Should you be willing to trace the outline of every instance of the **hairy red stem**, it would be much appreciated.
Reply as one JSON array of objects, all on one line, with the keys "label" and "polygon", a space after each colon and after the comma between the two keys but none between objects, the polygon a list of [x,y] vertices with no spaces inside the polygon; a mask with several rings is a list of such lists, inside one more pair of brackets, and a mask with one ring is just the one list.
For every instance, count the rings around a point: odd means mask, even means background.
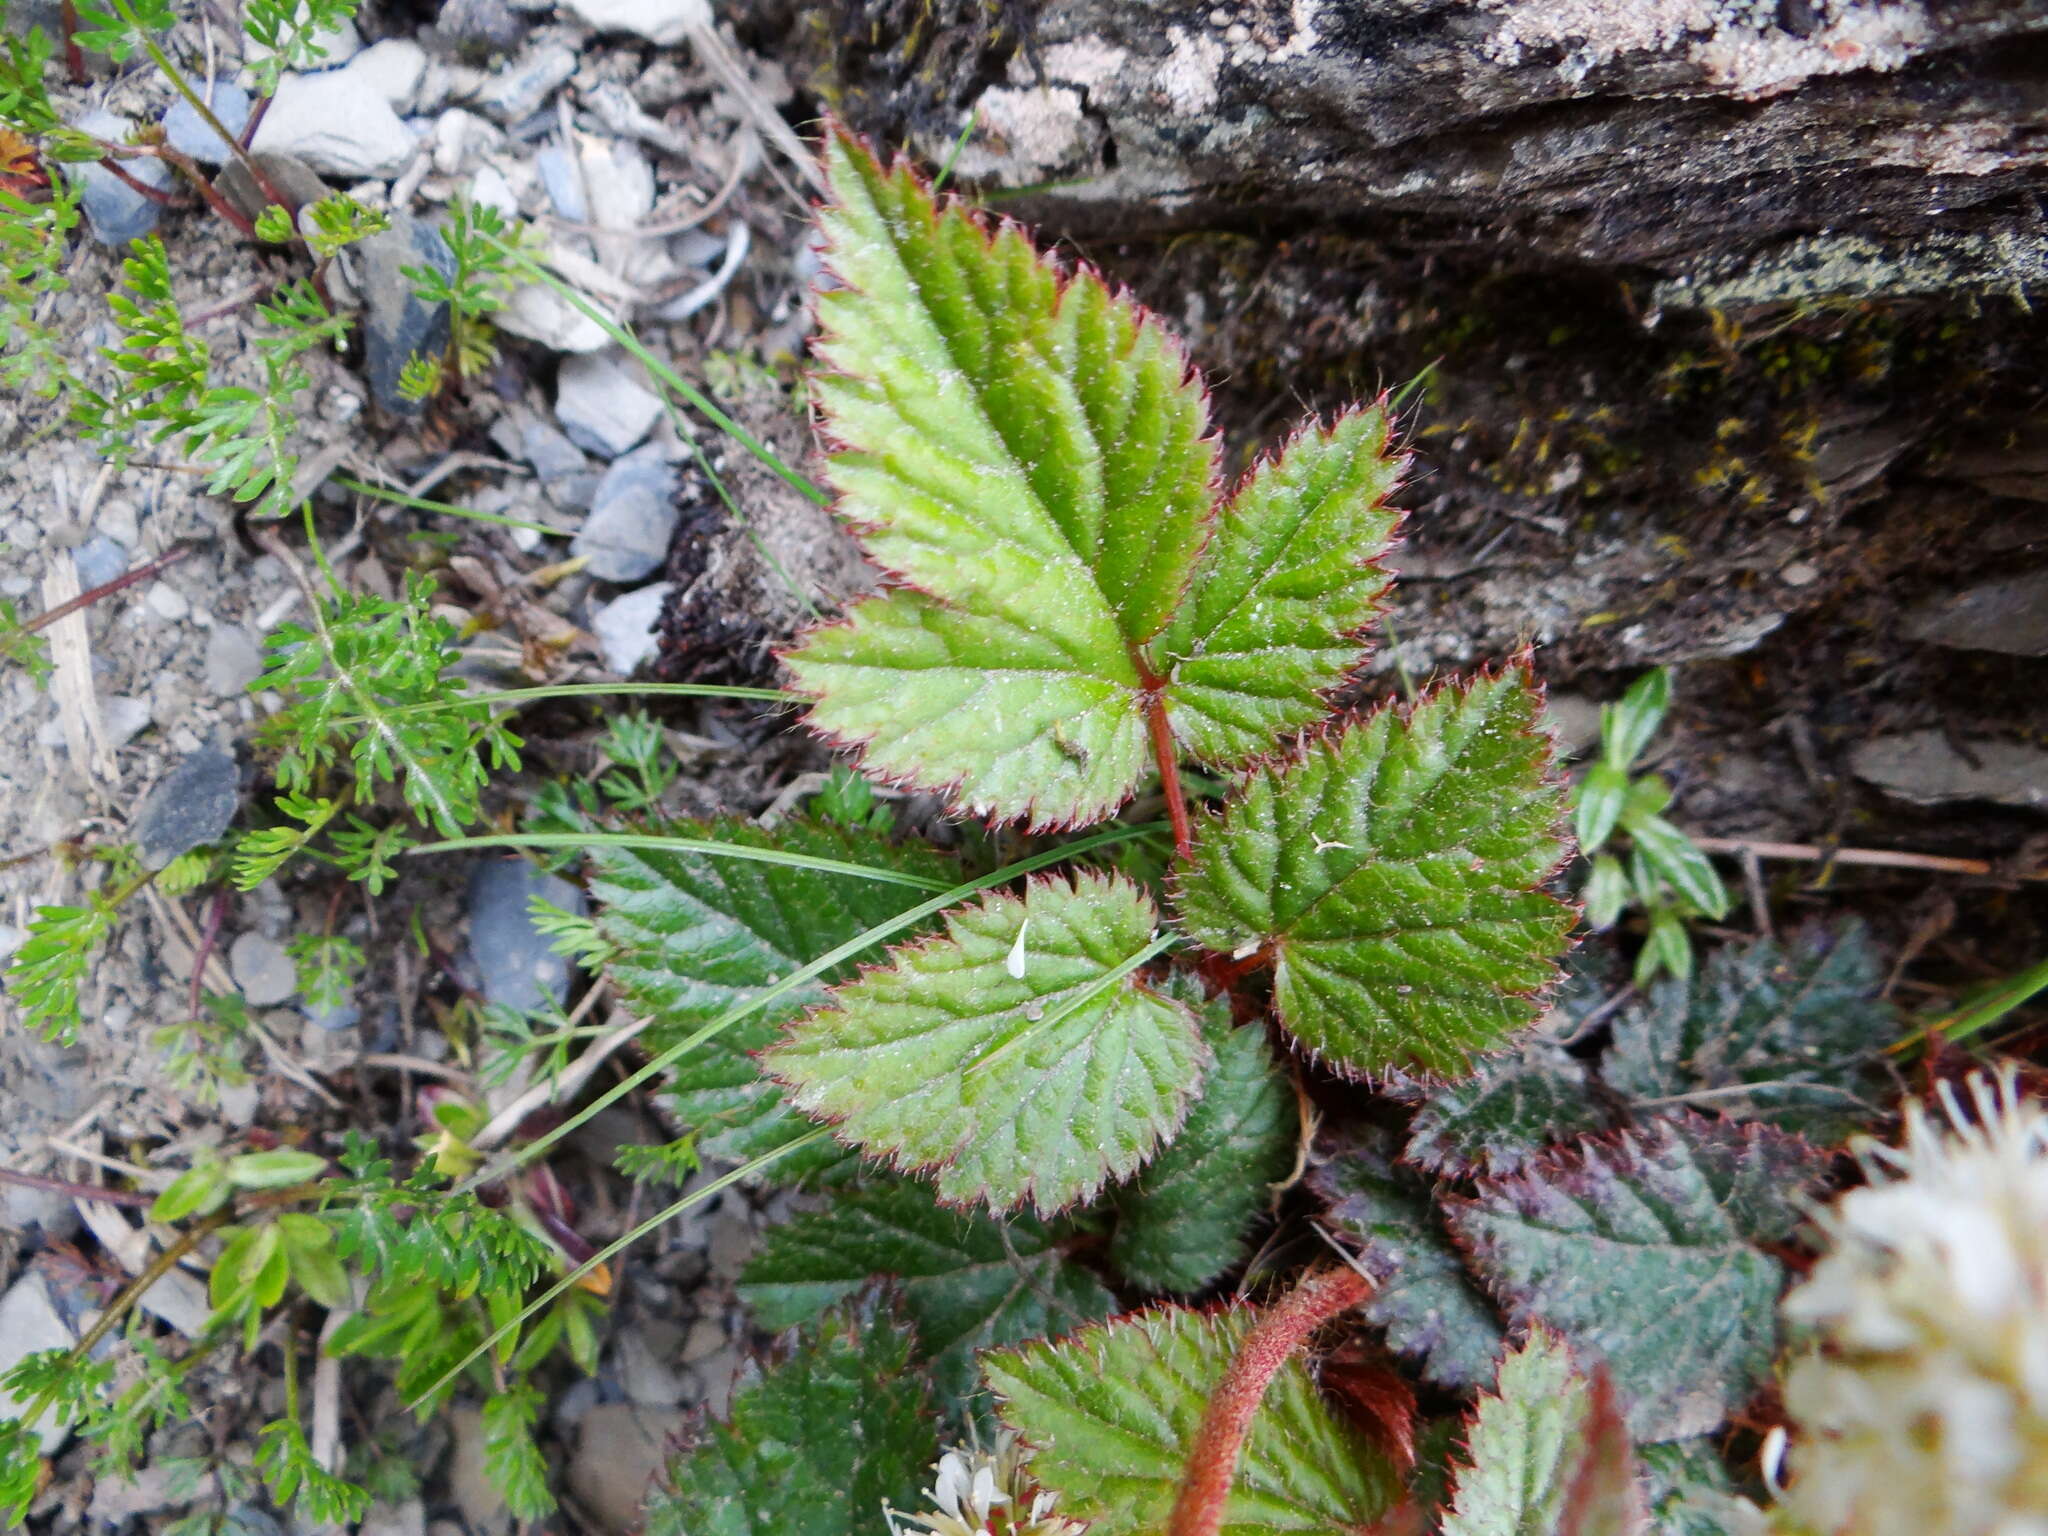
[{"label": "hairy red stem", "polygon": [[1165,710],[1163,693],[1156,688],[1150,688],[1147,695],[1146,711],[1151,740],[1174,837],[1177,856],[1184,861],[1192,856],[1191,820],[1179,774],[1177,752]]},{"label": "hairy red stem", "polygon": [[1272,1378],[1322,1324],[1366,1300],[1373,1290],[1371,1282],[1351,1268],[1336,1268],[1309,1275],[1259,1319],[1243,1340],[1211,1396],[1188,1459],[1187,1468],[1168,1527],[1168,1536],[1218,1536],[1239,1455],[1253,1417]]}]

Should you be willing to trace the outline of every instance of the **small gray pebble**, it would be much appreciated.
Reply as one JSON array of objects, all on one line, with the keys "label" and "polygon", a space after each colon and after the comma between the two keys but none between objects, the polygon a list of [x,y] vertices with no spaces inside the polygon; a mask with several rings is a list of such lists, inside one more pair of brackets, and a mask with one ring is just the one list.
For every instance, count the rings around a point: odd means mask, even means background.
[{"label": "small gray pebble", "polygon": [[530,1013],[566,999],[571,971],[569,959],[554,952],[550,940],[534,924],[528,909],[529,900],[536,895],[567,911],[582,914],[587,903],[580,888],[546,873],[524,858],[485,858],[474,867],[469,883],[470,955],[488,1002]]},{"label": "small gray pebble", "polygon": [[588,557],[587,571],[599,579],[612,582],[635,582],[661,569],[679,518],[676,475],[657,449],[649,446],[613,463],[598,484],[588,518],[572,542],[572,553]]},{"label": "small gray pebble", "polygon": [[232,753],[210,744],[185,757],[149,794],[134,817],[131,832],[144,868],[159,870],[181,854],[221,838],[233,820],[239,803],[239,771]]},{"label": "small gray pebble", "polygon": [[[104,246],[120,248],[155,231],[161,207],[96,162],[67,167],[81,188],[81,204],[94,239]],[[112,113],[97,109],[78,118],[73,126],[109,142],[124,142],[133,125]],[[156,159],[132,159],[122,162],[122,169],[142,184],[167,191],[172,180],[169,167]]]},{"label": "small gray pebble", "polygon": [[97,535],[73,551],[73,560],[81,587],[87,590],[100,586],[118,577],[127,569],[129,561],[128,551],[118,542],[104,535]]}]

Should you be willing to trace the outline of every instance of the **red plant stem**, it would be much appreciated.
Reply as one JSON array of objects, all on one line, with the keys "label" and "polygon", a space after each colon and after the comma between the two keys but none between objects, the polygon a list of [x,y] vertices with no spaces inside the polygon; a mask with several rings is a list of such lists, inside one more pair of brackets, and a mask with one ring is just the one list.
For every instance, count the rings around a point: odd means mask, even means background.
[{"label": "red plant stem", "polygon": [[62,1179],[0,1168],[0,1182],[44,1190],[78,1199],[87,1199],[144,1209],[153,1204],[156,1197],[144,1192],[113,1190]]},{"label": "red plant stem", "polygon": [[106,596],[154,575],[192,552],[198,546],[190,542],[180,542],[145,564],[127,571],[107,582],[86,591],[38,615],[24,624],[22,629],[28,633],[35,633]]},{"label": "red plant stem", "polygon": [[1192,856],[1192,832],[1190,816],[1179,774],[1177,752],[1166,713],[1163,692],[1157,687],[1148,687],[1146,713],[1152,744],[1174,837],[1177,856],[1185,862]]},{"label": "red plant stem", "polygon": [[162,188],[151,186],[125,170],[111,154],[101,158],[98,164],[130,188],[147,199],[161,206],[170,206],[176,202],[174,195]]},{"label": "red plant stem", "polygon": [[237,147],[245,151],[249,148],[269,109],[274,98],[267,95],[258,99],[237,140]]},{"label": "red plant stem", "polygon": [[194,960],[190,985],[189,1012],[194,1019],[198,1018],[201,1008],[205,966],[216,948],[220,931],[228,909],[229,893],[224,886],[216,894],[208,910],[206,922]]},{"label": "red plant stem", "polygon": [[66,65],[71,84],[81,86],[86,83],[87,77],[82,49],[76,39],[78,21],[74,0],[62,0],[60,15],[60,26],[64,40]]},{"label": "red plant stem", "polygon": [[247,239],[255,239],[255,224],[225,199],[206,174],[190,156],[159,146],[158,155],[184,175],[211,209],[234,227]]},{"label": "red plant stem", "polygon": [[1212,1394],[1188,1458],[1186,1473],[1168,1526],[1168,1536],[1218,1536],[1242,1445],[1270,1380],[1322,1324],[1368,1299],[1373,1283],[1351,1268],[1336,1268],[1309,1275],[1261,1317],[1248,1332]]}]

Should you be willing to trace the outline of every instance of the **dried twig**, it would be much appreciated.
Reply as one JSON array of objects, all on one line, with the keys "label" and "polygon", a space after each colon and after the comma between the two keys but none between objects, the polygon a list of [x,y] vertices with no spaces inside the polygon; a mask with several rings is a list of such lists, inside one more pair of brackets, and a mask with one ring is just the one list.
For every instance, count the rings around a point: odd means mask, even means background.
[{"label": "dried twig", "polygon": [[1771,842],[1737,838],[1694,837],[1693,842],[1706,852],[1737,855],[1752,854],[1759,859],[1819,862],[1848,865],[1908,869],[1986,877],[2014,878],[2025,881],[2048,881],[2048,869],[2009,873],[1984,860],[1887,850],[1824,847],[1819,845]]}]

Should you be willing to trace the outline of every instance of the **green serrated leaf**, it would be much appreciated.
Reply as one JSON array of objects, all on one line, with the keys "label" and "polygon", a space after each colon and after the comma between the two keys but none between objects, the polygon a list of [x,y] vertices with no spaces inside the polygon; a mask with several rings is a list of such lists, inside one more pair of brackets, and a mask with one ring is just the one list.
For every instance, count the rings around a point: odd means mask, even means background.
[{"label": "green serrated leaf", "polygon": [[1043,824],[1092,820],[1129,797],[1144,758],[1137,648],[1160,633],[1179,600],[1207,534],[1216,453],[1202,396],[1177,343],[1153,320],[1086,270],[1063,276],[1011,225],[989,232],[960,204],[943,209],[907,165],[887,172],[850,139],[834,134],[825,151],[832,198],[820,217],[828,263],[844,285],[819,296],[821,372],[813,388],[835,450],[829,474],[871,557],[915,588],[860,602],[846,624],[817,631],[788,658],[801,686],[817,695],[812,724],[863,746],[874,771],[951,794],[961,808]]},{"label": "green serrated leaf", "polygon": [[[1243,1308],[1206,1312],[1168,1307],[1085,1327],[1070,1338],[988,1352],[983,1358],[984,1377],[998,1396],[999,1417],[1039,1450],[1031,1465],[1034,1478],[1060,1494],[1059,1512],[1088,1521],[1090,1536],[1153,1536],[1164,1533],[1204,1409],[1256,1314]],[[1236,1469],[1220,1536],[1278,1532],[1351,1533],[1370,1526],[1401,1496],[1400,1478],[1382,1452],[1325,1406],[1298,1356],[1280,1367],[1254,1415]]]},{"label": "green serrated leaf", "polygon": [[1390,578],[1375,562],[1388,548],[1400,515],[1384,504],[1399,483],[1405,462],[1388,451],[1392,426],[1382,405],[1348,411],[1331,426],[1306,428],[1253,470],[1222,509],[1218,527],[1195,572],[1188,597],[1151,649],[1155,671],[1167,679],[1166,704],[1174,733],[1192,755],[1211,763],[1241,762],[1271,750],[1276,741],[1327,714],[1323,693],[1341,683],[1363,657],[1359,632],[1374,618]]},{"label": "green serrated leaf", "polygon": [[1483,1170],[1498,1174],[1516,1172],[1546,1146],[1606,1128],[1609,1118],[1592,1092],[1584,1066],[1552,1042],[1538,1039],[1516,1051],[1480,1060],[1473,1077],[1432,1090],[1413,1116],[1404,1159],[1427,1172],[1464,1176]]},{"label": "green serrated leaf", "polygon": [[982,1214],[942,1208],[923,1183],[897,1179],[838,1192],[826,1209],[800,1215],[771,1231],[741,1276],[739,1290],[763,1328],[778,1329],[808,1320],[878,1276],[896,1277],[906,1312],[916,1329],[919,1359],[930,1363],[936,1389],[947,1401],[962,1401],[976,1386],[974,1354],[982,1348],[1060,1332],[1114,1310],[1115,1298],[1086,1270],[1068,1261],[1062,1247],[1073,1235],[1064,1224],[1047,1224],[1027,1214],[1012,1215],[999,1224]]},{"label": "green serrated leaf", "polygon": [[[912,887],[784,865],[679,852],[600,847],[591,854],[591,894],[602,906],[597,929],[617,950],[608,973],[634,1011],[654,1018],[648,1044],[662,1051],[802,965],[925,899]],[[785,1022],[823,999],[826,984],[853,974],[850,963],[704,1043],[674,1064],[666,1100],[706,1157],[741,1163],[809,1132],[809,1124],[783,1106],[778,1089],[763,1078],[751,1055],[777,1039]],[[928,845],[894,843],[866,828],[792,820],[769,832],[746,820],[733,819],[662,827],[664,833],[830,858],[954,882],[960,873],[957,863]],[[844,1150],[828,1142],[778,1160],[773,1176],[795,1180],[844,1160]]]},{"label": "green serrated leaf", "polygon": [[1480,1398],[1472,1419],[1462,1467],[1458,1471],[1454,1506],[1443,1522],[1442,1536],[1560,1536],[1571,1480],[1593,1409],[1591,1383],[1578,1369],[1565,1342],[1538,1326],[1525,1343],[1502,1359],[1494,1392]]},{"label": "green serrated leaf", "polygon": [[885,1529],[885,1507],[915,1507],[921,1481],[939,1451],[924,1378],[910,1366],[912,1337],[899,1319],[869,1304],[832,1315],[799,1335],[781,1359],[738,1387],[727,1422],[710,1424],[696,1445],[670,1462],[666,1484],[648,1497],[646,1528],[650,1536],[871,1536]]},{"label": "green serrated leaf", "polygon": [[1141,985],[1132,969],[1159,948],[1156,910],[1144,892],[1124,877],[1084,871],[1073,878],[1035,878],[1023,898],[994,892],[947,915],[946,936],[895,950],[890,964],[835,989],[831,1006],[801,1019],[761,1059],[800,1110],[836,1122],[839,1137],[908,1171],[932,1170],[942,1199],[1010,1207],[1029,1201],[1045,1214],[1093,1195],[1107,1179],[1127,1177],[1180,1125],[1209,1057],[1189,1008]]},{"label": "green serrated leaf", "polygon": [[1805,1142],[1763,1126],[1741,1126],[1686,1113],[1609,1141],[1597,1140],[1540,1159],[1521,1175],[1482,1182],[1476,1198],[1446,1202],[1449,1223],[1489,1287],[1520,1321],[1539,1321],[1556,1330],[1588,1361],[1604,1360],[1612,1370],[1633,1436],[1649,1442],[1709,1433],[1765,1383],[1776,1347],[1776,1301],[1786,1276],[1780,1262],[1757,1246],[1787,1239],[1802,1219],[1802,1192],[1825,1168],[1824,1158]]},{"label": "green serrated leaf", "polygon": [[1228,998],[1209,999],[1195,980],[1177,972],[1163,990],[1194,1008],[1214,1060],[1202,1093],[1170,1145],[1113,1199],[1119,1219],[1109,1249],[1112,1264],[1127,1282],[1151,1291],[1190,1292],[1201,1289],[1245,1258],[1247,1228],[1273,1202],[1271,1188],[1292,1166],[1300,1122],[1289,1085],[1275,1064],[1264,1031],[1256,1026],[1235,1027]]},{"label": "green serrated leaf", "polygon": [[1718,949],[1690,980],[1662,980],[1614,1019],[1612,1044],[1601,1062],[1606,1085],[1640,1104],[1693,1100],[1728,1116],[1764,1120],[1830,1145],[1878,1118],[1896,1096],[1882,1053],[1902,1028],[1896,1009],[1878,996],[1885,970],[1866,928],[1852,922],[1833,931],[1816,923],[1782,945],[1766,940]]},{"label": "green serrated leaf", "polygon": [[1458,1390],[1492,1381],[1503,1335],[1499,1317],[1468,1275],[1433,1204],[1428,1185],[1394,1161],[1392,1137],[1376,1130],[1343,1144],[1310,1174],[1310,1188],[1323,1202],[1331,1233],[1346,1240],[1379,1288],[1359,1311],[1385,1332],[1390,1347],[1421,1359],[1423,1376],[1436,1384]]},{"label": "green serrated leaf", "polygon": [[1306,746],[1293,758],[1253,770],[1235,803],[1202,819],[1178,903],[1193,936],[1224,954],[1270,953],[1281,1021],[1296,1038],[1341,1071],[1356,1075],[1399,1069],[1453,1075],[1469,1070],[1473,1055],[1497,1048],[1538,1016],[1533,995],[1554,980],[1574,915],[1541,886],[1563,855],[1561,789],[1549,778],[1550,738],[1537,727],[1540,701],[1526,667],[1519,666],[1430,694],[1411,710],[1386,709]]}]

